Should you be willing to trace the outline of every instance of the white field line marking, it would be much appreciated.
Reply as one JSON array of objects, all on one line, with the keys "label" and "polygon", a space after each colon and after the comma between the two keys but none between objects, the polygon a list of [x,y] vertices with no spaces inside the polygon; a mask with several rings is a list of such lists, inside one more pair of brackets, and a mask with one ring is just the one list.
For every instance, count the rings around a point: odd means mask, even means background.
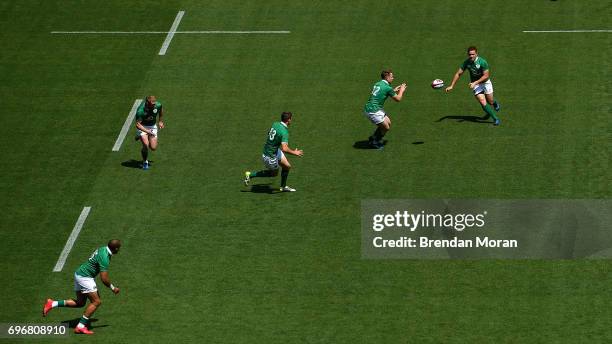
[{"label": "white field line marking", "polygon": [[186,11],[179,11],[168,33],[164,42],[163,43],[158,55],[165,55],[165,54],[176,31],[185,12]]},{"label": "white field line marking", "polygon": [[83,209],[63,249],[53,270],[54,272],[58,272],[62,270],[66,260],[74,244],[89,213],[92,207],[87,206],[83,208]]},{"label": "white field line marking", "polygon": [[[203,31],[175,31],[174,34],[290,34],[292,31],[284,30],[239,30],[235,31],[219,30],[205,30]],[[114,35],[149,34],[168,34],[170,31],[51,31],[50,34],[67,34],[71,35],[84,34]]]},{"label": "white field line marking", "polygon": [[112,149],[112,151],[119,151],[120,148],[128,132],[132,122],[134,119],[136,112],[138,108],[141,104],[143,100],[141,99],[136,99],[130,111],[122,128]]},{"label": "white field line marking", "polygon": [[608,32],[612,32],[612,30],[526,30],[521,32],[526,33],[591,33]]}]

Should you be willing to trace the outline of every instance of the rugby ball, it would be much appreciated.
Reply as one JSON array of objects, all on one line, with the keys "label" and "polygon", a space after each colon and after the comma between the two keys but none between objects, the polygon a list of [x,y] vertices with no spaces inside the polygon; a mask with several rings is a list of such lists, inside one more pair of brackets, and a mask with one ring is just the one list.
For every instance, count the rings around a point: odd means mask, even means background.
[{"label": "rugby ball", "polygon": [[444,81],[440,79],[436,79],[432,81],[431,86],[434,89],[442,89],[440,88],[444,87]]}]

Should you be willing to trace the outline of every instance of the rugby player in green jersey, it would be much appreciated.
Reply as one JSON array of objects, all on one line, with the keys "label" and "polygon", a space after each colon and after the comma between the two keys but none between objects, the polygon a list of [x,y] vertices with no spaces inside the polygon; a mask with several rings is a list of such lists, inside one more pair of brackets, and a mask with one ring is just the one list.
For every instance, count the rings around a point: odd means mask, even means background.
[{"label": "rugby player in green jersey", "polygon": [[136,114],[136,123],[137,135],[136,139],[141,141],[142,145],[141,153],[143,161],[142,168],[146,171],[149,167],[148,154],[149,150],[156,151],[158,144],[158,129],[164,129],[164,123],[162,119],[163,115],[163,108],[161,102],[157,101],[155,96],[152,95],[147,97],[145,101],[138,107]]},{"label": "rugby player in green jersey", "polygon": [[480,104],[486,114],[485,120],[491,117],[494,119],[494,125],[497,126],[501,123],[495,112],[500,111],[500,104],[494,99],[493,92],[493,86],[490,77],[489,63],[484,58],[479,56],[476,46],[470,46],[467,50],[468,57],[459,68],[453,77],[451,84],[444,90],[449,93],[454,87],[456,83],[465,70],[468,70],[470,75],[470,82],[468,85],[473,92],[476,99]]},{"label": "rugby player in green jersey", "polygon": [[266,169],[255,172],[245,171],[244,185],[248,185],[251,178],[262,177],[273,177],[278,175],[279,164],[281,169],[281,183],[280,191],[285,192],[293,192],[297,190],[287,186],[287,179],[291,166],[284,153],[286,153],[297,156],[303,156],[303,151],[298,149],[291,149],[288,144],[289,136],[288,128],[292,121],[292,112],[283,112],[281,115],[281,121],[273,123],[268,133],[266,141],[263,148],[262,160]]},{"label": "rugby player in green jersey", "polygon": [[84,307],[88,298],[90,303],[80,319],[78,324],[75,328],[74,332],[80,334],[94,334],[87,327],[87,323],[92,315],[101,304],[95,281],[95,277],[99,274],[104,285],[111,289],[114,294],[118,294],[120,289],[114,286],[110,281],[108,271],[111,258],[113,255],[118,253],[121,246],[120,240],[114,239],[109,241],[107,245],[99,248],[94,251],[87,261],[80,266],[74,273],[74,287],[76,294],[76,299],[60,300],[47,299],[43,309],[43,316],[47,315],[51,309],[58,307],[64,307],[79,308]]},{"label": "rugby player in green jersey", "polygon": [[369,144],[375,148],[382,149],[384,145],[384,143],[382,139],[390,129],[391,121],[390,119],[383,109],[384,102],[389,97],[398,102],[401,101],[407,85],[404,83],[394,88],[390,85],[394,79],[393,71],[389,70],[385,70],[381,72],[381,80],[374,84],[369,98],[364,108],[364,114],[377,128],[373,134],[369,138]]}]

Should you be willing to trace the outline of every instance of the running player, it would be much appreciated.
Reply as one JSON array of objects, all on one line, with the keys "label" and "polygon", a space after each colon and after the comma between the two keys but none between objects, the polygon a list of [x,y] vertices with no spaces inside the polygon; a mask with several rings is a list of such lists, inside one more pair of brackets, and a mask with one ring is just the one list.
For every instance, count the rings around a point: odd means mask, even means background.
[{"label": "running player", "polygon": [[158,146],[158,129],[164,129],[164,123],[162,119],[163,115],[163,108],[161,102],[157,101],[155,96],[152,95],[147,97],[145,101],[138,107],[136,114],[136,121],[137,137],[142,143],[141,155],[143,160],[142,167],[146,171],[149,167],[148,154],[150,150],[155,151]]},{"label": "running player", "polygon": [[298,149],[291,149],[288,144],[289,136],[288,128],[292,121],[292,112],[283,112],[281,115],[281,121],[273,123],[270,129],[265,143],[263,149],[262,160],[266,169],[255,172],[245,171],[244,185],[248,185],[251,178],[262,177],[273,177],[278,175],[279,165],[281,169],[281,180],[280,191],[285,192],[295,192],[296,189],[287,186],[287,179],[291,166],[285,154],[286,153],[300,157],[303,156],[303,151]]},{"label": "running player", "polygon": [[110,262],[112,256],[118,253],[121,246],[120,240],[114,239],[109,241],[107,245],[99,248],[94,251],[87,261],[80,266],[74,274],[74,286],[76,294],[76,299],[60,300],[48,299],[43,307],[43,316],[47,316],[50,310],[57,307],[64,307],[79,308],[84,307],[88,298],[91,303],[87,307],[74,330],[78,334],[91,334],[95,333],[87,328],[89,320],[101,303],[100,297],[98,293],[95,277],[99,274],[104,285],[111,289],[114,294],[118,294],[121,290],[110,282],[108,271]]},{"label": "running player", "polygon": [[498,126],[501,122],[495,113],[500,111],[500,104],[494,99],[493,92],[493,86],[490,77],[489,63],[484,58],[478,55],[478,49],[474,46],[470,46],[467,50],[468,57],[459,68],[453,77],[451,84],[444,90],[449,93],[454,87],[456,83],[465,70],[469,70],[471,82],[468,85],[477,100],[486,114],[485,119],[492,117],[494,121],[493,125]]}]

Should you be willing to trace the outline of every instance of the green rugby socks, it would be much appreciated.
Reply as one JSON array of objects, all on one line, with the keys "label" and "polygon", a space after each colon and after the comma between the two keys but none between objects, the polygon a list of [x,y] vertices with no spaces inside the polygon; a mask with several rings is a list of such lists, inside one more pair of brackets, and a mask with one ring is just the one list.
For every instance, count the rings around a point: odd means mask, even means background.
[{"label": "green rugby socks", "polygon": [[488,103],[484,106],[481,105],[484,111],[487,113],[488,117],[492,117],[493,119],[497,121],[499,119],[496,115],[495,112],[491,106]]},{"label": "green rugby socks", "polygon": [[250,178],[261,177],[273,177],[274,175],[274,171],[270,170],[262,170],[264,171],[251,172],[250,177]]},{"label": "green rugby socks", "polygon": [[79,321],[79,324],[77,325],[79,328],[86,327],[89,319],[84,315],[83,314]]}]

